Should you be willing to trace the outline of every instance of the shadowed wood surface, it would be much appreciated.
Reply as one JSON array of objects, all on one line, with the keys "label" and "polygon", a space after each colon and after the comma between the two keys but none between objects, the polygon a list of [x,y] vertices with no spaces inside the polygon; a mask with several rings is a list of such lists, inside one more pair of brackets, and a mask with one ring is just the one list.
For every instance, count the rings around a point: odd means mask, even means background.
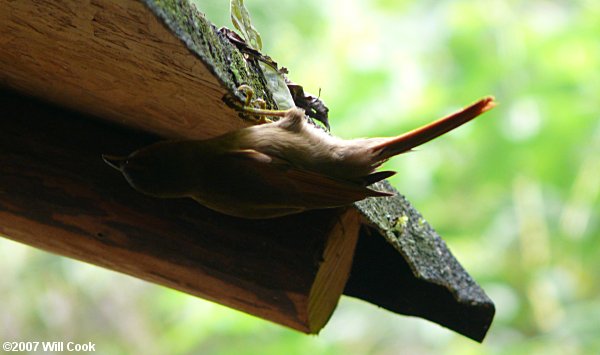
[{"label": "shadowed wood surface", "polygon": [[273,220],[242,220],[213,212],[188,199],[167,200],[151,198],[135,192],[118,174],[101,160],[101,153],[123,153],[155,141],[156,137],[119,128],[57,108],[53,108],[4,91],[0,91],[1,120],[0,129],[4,137],[0,142],[0,233],[8,238],[52,252],[122,272],[214,301],[305,332],[318,332],[331,315],[346,284],[358,235],[359,215],[355,209],[324,210]]}]

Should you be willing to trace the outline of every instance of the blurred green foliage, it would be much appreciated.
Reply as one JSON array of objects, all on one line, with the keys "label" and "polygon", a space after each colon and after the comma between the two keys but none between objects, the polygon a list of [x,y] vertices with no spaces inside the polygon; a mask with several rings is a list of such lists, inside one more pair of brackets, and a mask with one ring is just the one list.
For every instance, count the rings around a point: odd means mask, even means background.
[{"label": "blurred green foliage", "polygon": [[[315,94],[322,88],[321,96],[329,106],[333,133],[345,138],[397,134],[439,117],[486,94],[495,94],[501,105],[473,123],[388,163],[388,168],[401,172],[391,182],[407,196],[445,239],[459,260],[497,304],[497,317],[482,346],[425,320],[394,315],[353,299],[343,299],[331,321],[318,337],[307,336],[202,300],[98,268],[34,250],[3,239],[0,243],[1,340],[94,341],[101,353],[208,354],[593,354],[600,350],[600,98],[600,2],[593,0],[391,1],[356,1],[328,0],[285,1],[249,0],[245,1],[263,41],[263,51],[290,70],[290,78]],[[226,1],[194,1],[215,24],[231,27]]]}]

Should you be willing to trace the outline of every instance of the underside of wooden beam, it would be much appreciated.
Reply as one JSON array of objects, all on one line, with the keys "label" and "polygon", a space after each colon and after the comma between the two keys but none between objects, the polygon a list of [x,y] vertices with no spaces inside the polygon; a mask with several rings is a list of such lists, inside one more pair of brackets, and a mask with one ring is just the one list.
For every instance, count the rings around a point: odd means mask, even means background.
[{"label": "underside of wooden beam", "polygon": [[[457,262],[444,245],[420,249],[438,257],[438,262],[429,263],[413,254],[407,257],[399,257],[399,251],[388,243],[379,232],[366,225],[363,225],[356,250],[351,274],[343,294],[364,300],[399,314],[416,316],[430,320],[476,340],[481,341],[486,335],[495,313],[494,305]],[[415,271],[415,262],[419,263],[421,270]],[[406,241],[410,243],[415,239],[408,237]],[[443,242],[437,235],[436,243]],[[430,274],[421,274],[425,269]]]}]

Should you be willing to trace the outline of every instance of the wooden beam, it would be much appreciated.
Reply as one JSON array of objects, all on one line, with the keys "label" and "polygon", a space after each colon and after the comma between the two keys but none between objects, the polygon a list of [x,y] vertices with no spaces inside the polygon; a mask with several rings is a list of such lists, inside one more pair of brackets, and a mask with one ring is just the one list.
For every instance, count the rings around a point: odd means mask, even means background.
[{"label": "wooden beam", "polygon": [[[330,314],[344,285],[350,262],[354,263],[345,293],[397,312],[426,317],[481,342],[493,318],[494,305],[452,255],[440,237],[403,196],[363,200],[347,210],[317,211],[276,221],[242,221],[215,214],[188,200],[166,201],[139,196],[116,174],[101,163],[99,153],[126,154],[156,140],[172,137],[204,138],[249,125],[222,102],[223,95],[233,93],[239,84],[250,83],[258,95],[274,106],[267,79],[253,56],[244,55],[186,0],[93,0],[85,2],[0,0],[0,85],[96,116],[97,122],[88,122],[91,117],[44,106],[38,111],[28,109],[32,102],[4,92],[1,131],[6,138],[0,144],[0,232],[24,243],[97,264],[208,298],[304,331],[317,332]],[[359,212],[363,225],[356,260],[352,261]],[[124,131],[100,121],[108,121],[147,132]],[[398,193],[388,184],[382,181],[376,188]],[[344,257],[334,257],[334,250],[343,251]],[[267,266],[283,268],[280,275]],[[21,107],[10,106],[13,99],[20,102]],[[45,117],[31,122],[33,116]]]},{"label": "wooden beam", "polygon": [[123,153],[157,140],[155,136],[123,129],[61,109],[51,107],[5,91],[0,91],[0,130],[4,138],[0,141],[0,235],[48,251],[108,268],[205,298],[308,333],[317,333],[330,317],[344,289],[351,265],[361,218],[355,209],[324,210],[268,221],[238,219],[213,212],[188,199],[166,200],[150,198],[136,192],[113,170],[102,161],[101,153]]},{"label": "wooden beam", "polygon": [[[206,138],[249,125],[220,100],[229,91],[217,75],[194,56],[180,39],[174,36],[152,12],[140,1],[95,0],[83,2],[59,1],[16,1],[0,0],[0,44],[3,49],[0,53],[0,85],[13,88],[30,95],[122,124],[169,137]],[[250,71],[241,70],[238,63],[237,76],[238,83],[255,81]],[[240,54],[230,46],[228,52],[220,53],[242,61]]]}]

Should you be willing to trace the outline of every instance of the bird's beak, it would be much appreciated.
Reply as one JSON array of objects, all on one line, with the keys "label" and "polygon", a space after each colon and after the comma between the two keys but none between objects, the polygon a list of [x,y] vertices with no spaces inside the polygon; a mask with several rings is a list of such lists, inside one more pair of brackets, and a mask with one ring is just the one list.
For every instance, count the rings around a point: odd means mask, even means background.
[{"label": "bird's beak", "polygon": [[123,157],[108,155],[104,155],[103,153],[102,158],[108,165],[117,170],[121,171],[123,165],[127,159],[127,157]]}]

